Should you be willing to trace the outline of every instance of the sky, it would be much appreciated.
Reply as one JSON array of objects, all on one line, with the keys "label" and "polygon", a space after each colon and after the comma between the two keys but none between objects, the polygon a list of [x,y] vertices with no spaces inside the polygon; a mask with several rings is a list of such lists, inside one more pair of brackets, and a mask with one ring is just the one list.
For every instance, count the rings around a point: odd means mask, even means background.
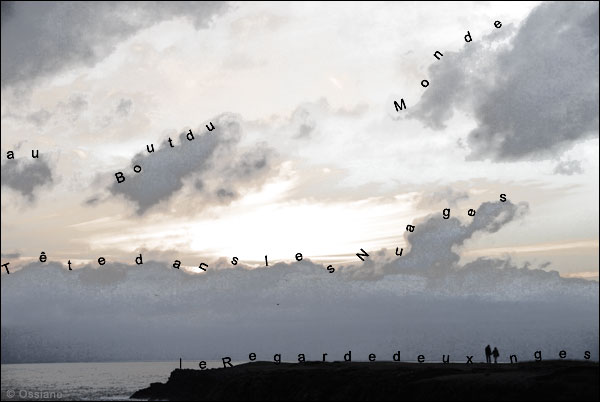
[{"label": "sky", "polygon": [[[194,335],[200,322],[206,337],[220,345],[205,352],[266,347],[260,341],[271,336],[311,347],[345,348],[332,337],[368,350],[368,330],[379,317],[385,322],[381,345],[395,345],[401,324],[389,317],[402,317],[414,328],[401,336],[414,354],[424,333],[435,332],[435,321],[453,320],[453,341],[428,337],[431,354],[444,347],[466,354],[469,316],[494,321],[472,332],[479,338],[496,337],[506,347],[529,354],[529,338],[540,339],[549,351],[563,343],[578,351],[591,350],[598,360],[599,194],[598,4],[593,2],[393,2],[167,2],[2,2],[1,71],[1,231],[2,271],[2,360],[14,362],[162,358],[197,353]],[[164,324],[185,328],[177,346],[159,353],[156,346],[172,335]],[[310,316],[315,328],[334,322],[329,329],[297,338]],[[210,305],[200,313],[194,307],[199,291]],[[124,342],[122,351],[109,341],[118,333]],[[140,325],[151,339],[139,345]],[[117,306],[125,306],[110,320],[105,316]],[[242,344],[234,334],[248,330]],[[370,255],[363,261],[356,256],[362,249]],[[131,317],[149,317],[143,325]],[[404,99],[405,109],[393,106]],[[134,263],[141,253],[144,265]]]}]

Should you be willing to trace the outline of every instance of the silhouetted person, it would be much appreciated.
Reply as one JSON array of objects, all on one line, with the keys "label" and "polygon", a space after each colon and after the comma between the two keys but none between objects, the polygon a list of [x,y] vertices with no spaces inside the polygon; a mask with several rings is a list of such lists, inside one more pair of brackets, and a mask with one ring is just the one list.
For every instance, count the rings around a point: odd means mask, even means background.
[{"label": "silhouetted person", "polygon": [[485,347],[486,363],[491,363],[491,359],[492,351],[490,346],[489,344]]},{"label": "silhouetted person", "polygon": [[494,347],[492,354],[494,358],[494,363],[497,363],[497,359],[499,356],[499,352],[497,348],[498,347]]}]

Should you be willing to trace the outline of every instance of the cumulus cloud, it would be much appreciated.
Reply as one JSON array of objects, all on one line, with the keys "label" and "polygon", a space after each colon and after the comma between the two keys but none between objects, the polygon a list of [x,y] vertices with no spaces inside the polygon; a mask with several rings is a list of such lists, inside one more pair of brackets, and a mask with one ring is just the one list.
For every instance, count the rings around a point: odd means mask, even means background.
[{"label": "cumulus cloud", "polygon": [[1,52],[2,71],[1,76],[2,87],[63,71],[69,68],[83,66],[91,66],[110,54],[119,42],[131,36],[140,30],[160,22],[176,18],[185,18],[191,21],[197,29],[206,26],[214,15],[226,9],[226,4],[219,2],[167,2],[163,3],[149,2],[6,2],[2,1]]},{"label": "cumulus cloud", "polygon": [[[138,214],[143,214],[152,207],[171,198],[175,194],[184,188],[184,180],[195,179],[192,187],[201,197],[202,205],[217,204],[225,204],[237,198],[241,191],[261,186],[276,168],[272,166],[273,152],[265,143],[256,144],[252,150],[241,147],[242,129],[240,116],[232,114],[223,114],[211,120],[216,129],[208,133],[205,127],[192,131],[194,139],[188,140],[188,133],[181,133],[178,139],[172,139],[173,147],[166,141],[153,152],[142,151],[133,157],[129,168],[122,169],[126,179],[123,183],[117,183],[116,178],[109,188],[110,193],[122,196],[135,204]],[[141,173],[134,173],[133,168],[136,164],[142,167]],[[87,202],[91,206],[98,201],[96,196]]]},{"label": "cumulus cloud", "polygon": [[12,189],[18,192],[25,197],[28,201],[33,202],[36,197],[36,192],[43,186],[51,186],[54,182],[53,173],[50,165],[43,155],[38,156],[40,157],[26,162],[21,159],[4,160],[1,166],[2,179],[1,185]]},{"label": "cumulus cloud", "polygon": [[358,278],[371,279],[380,277],[387,274],[409,273],[421,275],[433,278],[461,268],[458,264],[460,257],[455,249],[463,245],[465,241],[471,238],[476,234],[495,233],[508,223],[522,216],[528,212],[528,203],[513,204],[509,201],[499,202],[485,202],[476,209],[476,214],[469,223],[463,223],[457,218],[452,216],[448,219],[443,219],[440,213],[435,213],[415,222],[416,229],[412,232],[406,231],[404,235],[406,243],[410,252],[401,258],[394,258],[390,261],[369,262],[374,268],[367,270],[360,268],[352,268],[352,274]]},{"label": "cumulus cloud", "polygon": [[473,42],[465,44],[459,52],[445,52],[441,60],[433,63],[429,70],[431,84],[410,116],[418,118],[434,129],[441,129],[457,108],[474,116],[477,126],[467,135],[467,143],[471,151],[469,159],[491,159],[495,161],[527,160],[548,158],[561,153],[579,140],[598,135],[598,112],[599,104],[598,81],[598,4],[581,2],[552,2],[542,4],[533,10],[516,34],[511,37],[512,29],[508,24],[484,37],[472,31]]},{"label": "cumulus cloud", "polygon": [[[471,223],[462,224],[455,219],[445,221],[439,216],[426,217],[407,238],[411,249],[392,263],[380,252],[373,252],[367,260],[352,267],[340,267],[333,273],[307,259],[290,264],[274,263],[267,267],[251,269],[241,263],[234,267],[225,258],[210,264],[207,273],[196,274],[172,268],[168,263],[145,260],[143,265],[132,265],[108,262],[105,266],[88,266],[70,271],[57,262],[33,263],[2,277],[2,362],[151,359],[217,359],[226,355],[242,361],[252,351],[265,361],[278,352],[293,361],[296,353],[306,353],[309,359],[321,359],[321,353],[329,353],[329,358],[339,360],[347,350],[353,350],[353,358],[365,360],[369,353],[376,353],[379,359],[390,360],[392,354],[401,349],[403,360],[414,360],[419,353],[440,361],[442,353],[450,354],[452,360],[464,361],[464,355],[476,355],[475,361],[483,360],[483,346],[488,343],[496,344],[505,358],[509,352],[517,354],[520,360],[532,359],[535,349],[549,355],[565,348],[571,357],[581,359],[585,350],[591,350],[593,359],[598,360],[598,286],[596,282],[562,278],[556,273],[516,266],[505,260],[483,259],[461,266],[451,247],[459,246],[476,232],[487,234],[497,231],[524,211],[524,205],[483,203]],[[182,261],[188,265],[196,265],[200,261]]]},{"label": "cumulus cloud", "polygon": [[580,174],[584,172],[581,166],[581,162],[576,160],[568,160],[566,161],[562,161],[558,163],[555,167],[554,172],[555,174],[568,175]]}]

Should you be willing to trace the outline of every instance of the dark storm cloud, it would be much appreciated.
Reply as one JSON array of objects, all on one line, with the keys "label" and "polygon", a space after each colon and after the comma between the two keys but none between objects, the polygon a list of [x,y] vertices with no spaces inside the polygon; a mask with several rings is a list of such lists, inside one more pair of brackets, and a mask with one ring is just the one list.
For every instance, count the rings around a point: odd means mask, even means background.
[{"label": "dark storm cloud", "polygon": [[36,193],[40,187],[52,185],[54,183],[52,170],[48,162],[40,154],[40,157],[26,162],[21,159],[4,160],[1,166],[2,178],[1,185],[12,189],[23,195],[28,201],[33,202],[36,197]]},{"label": "dark storm cloud", "polygon": [[73,67],[92,66],[112,52],[117,44],[140,30],[157,23],[175,18],[182,17],[192,21],[196,29],[206,26],[214,15],[225,10],[227,4],[219,2],[17,2],[6,2],[2,1],[1,56],[2,70],[1,77],[2,87],[24,81],[60,72]]},{"label": "dark storm cloud", "polygon": [[[185,132],[172,139],[173,147],[166,141],[160,146],[155,145],[155,151],[149,154],[146,149],[133,157],[130,166],[122,170],[126,178],[126,182],[118,183],[113,174],[114,181],[108,190],[114,195],[121,195],[135,204],[138,214],[144,214],[149,208],[169,199],[184,187],[184,180],[193,177],[195,181],[192,187],[201,197],[202,205],[219,204],[228,203],[237,198],[241,190],[259,186],[273,173],[274,167],[270,165],[273,152],[265,143],[255,145],[254,149],[246,150],[239,145],[242,135],[241,119],[237,115],[223,114],[211,120],[215,127],[214,131],[208,133],[204,125],[197,130],[193,130],[194,140],[189,141]],[[142,173],[134,173],[133,168],[136,164],[142,167]],[[86,204],[93,205],[99,200],[91,198]]]},{"label": "dark storm cloud", "polygon": [[472,32],[473,42],[464,44],[463,49],[457,53],[445,52],[441,60],[433,63],[429,71],[430,85],[410,116],[418,118],[434,129],[442,129],[456,107],[474,115],[477,125],[468,135],[467,142],[471,151],[470,160],[490,158],[495,161],[529,160],[548,158],[561,153],[579,140],[598,136],[598,113],[599,103],[598,80],[598,2],[554,2],[542,4],[534,9],[508,44],[502,44],[511,30],[509,23],[498,29],[491,26],[492,33],[486,36],[482,33]]},{"label": "dark storm cloud", "polygon": [[580,174],[584,172],[581,166],[581,162],[576,160],[569,160],[567,161],[562,161],[558,163],[555,167],[554,172],[555,174],[568,175]]}]

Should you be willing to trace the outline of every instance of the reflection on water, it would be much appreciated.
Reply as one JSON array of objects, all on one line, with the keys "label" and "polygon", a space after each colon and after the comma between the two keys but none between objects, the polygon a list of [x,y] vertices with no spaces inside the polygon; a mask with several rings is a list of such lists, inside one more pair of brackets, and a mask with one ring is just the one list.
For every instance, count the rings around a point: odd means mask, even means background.
[{"label": "reflection on water", "polygon": [[[137,390],[147,387],[153,382],[166,382],[172,370],[179,367],[179,361],[172,362],[135,362],[81,363],[1,364],[1,400],[127,400]],[[182,368],[189,368],[198,369],[198,361],[183,361]],[[208,361],[207,368],[213,368],[222,367],[222,361]]]}]

